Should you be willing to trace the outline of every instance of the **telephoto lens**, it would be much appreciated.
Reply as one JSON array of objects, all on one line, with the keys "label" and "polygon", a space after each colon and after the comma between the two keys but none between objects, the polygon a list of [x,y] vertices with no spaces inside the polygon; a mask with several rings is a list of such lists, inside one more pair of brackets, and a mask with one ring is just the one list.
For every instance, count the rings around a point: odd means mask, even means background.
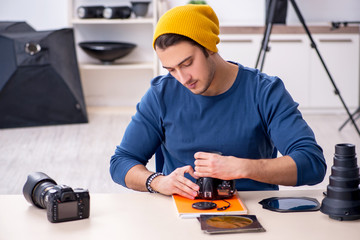
[{"label": "telephoto lens", "polygon": [[57,184],[54,180],[44,173],[40,172],[34,172],[36,173],[29,174],[26,182],[23,188],[23,193],[26,200],[30,203],[37,207],[45,209],[46,207],[44,200],[44,198],[47,192]]},{"label": "telephoto lens", "polygon": [[119,6],[115,7],[106,7],[103,12],[103,14],[104,18],[109,19],[125,19],[130,18],[132,11],[132,10],[130,7],[126,6]]},{"label": "telephoto lens", "polygon": [[327,196],[323,199],[320,211],[327,215],[331,218],[337,220],[353,220],[360,219],[360,193],[359,184],[360,182],[359,169],[356,156],[355,145],[346,143],[342,144],[337,144],[335,147],[334,162],[331,171],[331,175],[329,178],[329,184],[327,187]]},{"label": "telephoto lens", "polygon": [[78,17],[83,19],[90,18],[103,18],[103,12],[105,7],[103,6],[79,6],[77,10]]}]

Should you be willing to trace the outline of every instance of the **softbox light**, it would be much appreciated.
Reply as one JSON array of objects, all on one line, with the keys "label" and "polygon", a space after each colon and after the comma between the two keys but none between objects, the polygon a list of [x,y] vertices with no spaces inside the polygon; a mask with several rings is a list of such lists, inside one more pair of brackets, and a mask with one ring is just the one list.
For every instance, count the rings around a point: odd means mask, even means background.
[{"label": "softbox light", "polygon": [[26,32],[30,31],[34,32],[35,30],[35,29],[31,27],[28,23],[24,22],[18,22],[6,21],[4,22],[0,22],[0,33],[7,32]]},{"label": "softbox light", "polygon": [[33,32],[29,31],[17,32],[0,32],[0,128],[24,127],[31,126],[78,123],[84,123],[88,122],[86,109],[75,51],[73,29],[61,29],[52,31],[37,31]]}]

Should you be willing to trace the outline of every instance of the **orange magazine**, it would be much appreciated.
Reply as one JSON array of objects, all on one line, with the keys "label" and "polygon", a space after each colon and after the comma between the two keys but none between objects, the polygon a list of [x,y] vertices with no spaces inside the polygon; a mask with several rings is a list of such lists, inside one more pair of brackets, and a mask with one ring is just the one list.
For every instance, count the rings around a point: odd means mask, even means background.
[{"label": "orange magazine", "polygon": [[233,197],[225,200],[229,202],[231,206],[225,210],[221,211],[216,209],[227,205],[229,204],[222,200],[213,200],[212,202],[217,203],[217,207],[218,208],[207,210],[200,210],[192,208],[192,204],[198,202],[207,201],[211,200],[197,199],[193,200],[183,197],[179,195],[173,195],[174,202],[178,213],[181,218],[194,218],[204,214],[219,215],[227,215],[244,214],[248,213],[247,209],[236,192]]}]

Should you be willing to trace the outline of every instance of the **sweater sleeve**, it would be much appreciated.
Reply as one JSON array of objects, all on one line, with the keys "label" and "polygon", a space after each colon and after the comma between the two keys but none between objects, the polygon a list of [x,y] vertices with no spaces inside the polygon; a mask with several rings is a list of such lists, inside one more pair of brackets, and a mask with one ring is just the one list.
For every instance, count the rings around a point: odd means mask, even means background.
[{"label": "sweater sleeve", "polygon": [[297,186],[304,185],[313,185],[321,182],[325,176],[326,170],[326,164],[321,147],[317,143],[313,132],[302,116],[298,108],[298,104],[294,102],[290,95],[287,91],[282,81],[278,78],[271,78],[261,82],[257,95],[259,98],[259,110],[264,122],[264,125],[268,134],[276,147],[282,155],[289,155],[295,161],[297,168]]},{"label": "sweater sleeve", "polygon": [[134,115],[125,132],[121,143],[116,147],[115,154],[111,157],[110,164],[110,173],[113,180],[117,183],[126,187],[125,178],[126,175],[129,170],[136,165],[141,164],[145,166],[150,158],[152,157],[161,142],[162,136],[162,131],[160,118],[158,101],[153,91],[150,89],[144,96],[138,104],[136,114]]}]

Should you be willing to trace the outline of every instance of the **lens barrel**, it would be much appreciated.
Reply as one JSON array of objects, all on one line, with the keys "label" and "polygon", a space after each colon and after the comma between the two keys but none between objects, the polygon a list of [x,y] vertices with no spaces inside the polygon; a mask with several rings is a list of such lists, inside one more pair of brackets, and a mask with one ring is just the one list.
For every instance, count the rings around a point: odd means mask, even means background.
[{"label": "lens barrel", "polygon": [[36,172],[29,174],[26,182],[23,188],[23,194],[26,200],[30,203],[40,208],[46,208],[46,206],[44,202],[44,195],[45,197],[47,191],[57,184],[54,180],[44,173],[40,172]]}]

